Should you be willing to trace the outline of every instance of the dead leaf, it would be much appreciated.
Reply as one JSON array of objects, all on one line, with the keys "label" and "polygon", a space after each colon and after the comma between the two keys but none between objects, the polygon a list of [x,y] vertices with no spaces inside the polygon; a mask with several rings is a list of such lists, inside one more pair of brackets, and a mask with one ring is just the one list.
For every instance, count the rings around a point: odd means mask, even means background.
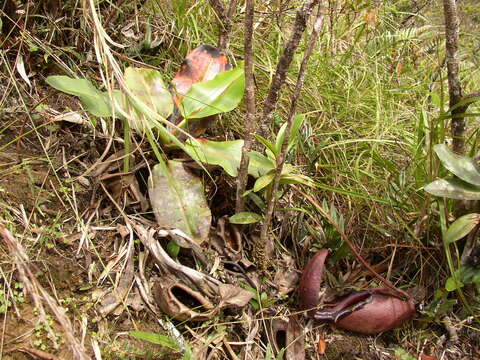
[{"label": "dead leaf", "polygon": [[228,307],[232,306],[236,307],[241,308],[247,305],[253,296],[252,292],[236,286],[229,284],[223,284],[219,286],[220,302],[219,306],[223,308],[224,307]]},{"label": "dead leaf", "polygon": [[183,321],[204,321],[212,318],[218,311],[209,300],[200,293],[192,289],[176,278],[173,275],[165,276],[158,280],[155,286],[154,291],[155,300],[162,311],[167,315],[176,320]]},{"label": "dead leaf", "polygon": [[325,339],[323,335],[321,335],[321,336],[318,343],[317,349],[317,353],[320,355],[324,355],[326,351],[326,343]]},{"label": "dead leaf", "polygon": [[286,356],[286,360],[305,360],[305,351],[304,336],[303,327],[300,323],[296,315],[291,315],[289,319],[287,330],[287,336],[286,343],[287,341]]},{"label": "dead leaf", "polygon": [[238,261],[242,256],[242,251],[243,247],[241,234],[237,226],[230,223],[227,216],[223,216],[218,220],[216,230],[216,234],[213,234],[210,238],[210,244],[214,247],[216,251],[228,259],[232,261]]},{"label": "dead leaf", "polygon": [[231,67],[227,58],[224,54],[214,47],[210,45],[205,44],[198,47],[189,53],[183,62],[180,69],[172,80],[172,82],[178,95],[177,96],[175,101],[179,104],[179,100],[181,100],[181,96],[186,94],[194,83],[211,80],[219,73],[230,69]]},{"label": "dead leaf", "polygon": [[203,242],[208,237],[211,221],[211,213],[206,200],[201,179],[195,176],[184,168],[182,163],[177,161],[168,161],[167,165],[159,164],[155,166],[149,179],[149,195],[151,203],[157,222],[162,228],[171,229],[178,228],[199,243]]},{"label": "dead leaf", "polygon": [[284,254],[281,260],[278,265],[274,280],[274,284],[276,285],[277,289],[277,296],[281,297],[282,296],[287,294],[294,290],[297,285],[300,276],[297,272],[294,267],[295,263],[294,258],[287,254]]},{"label": "dead leaf", "polygon": [[437,357],[427,355],[423,354],[421,356],[420,354],[420,359],[423,360],[437,360]]}]

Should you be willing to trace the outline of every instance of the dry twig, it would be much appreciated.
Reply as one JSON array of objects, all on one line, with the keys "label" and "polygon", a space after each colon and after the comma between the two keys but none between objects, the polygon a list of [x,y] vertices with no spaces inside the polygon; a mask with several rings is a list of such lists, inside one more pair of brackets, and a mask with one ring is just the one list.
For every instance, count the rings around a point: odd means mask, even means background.
[{"label": "dry twig", "polygon": [[[266,247],[268,239],[267,240],[267,235],[276,205],[276,197],[283,167],[287,153],[288,144],[293,124],[293,120],[296,112],[297,104],[299,98],[303,87],[305,75],[309,58],[314,49],[318,35],[323,23],[323,16],[319,2],[311,2],[319,4],[318,10],[315,23],[309,38],[307,47],[300,68],[291,102],[290,108],[287,120],[287,127],[279,156],[276,159],[276,166],[275,175],[267,205],[267,210],[261,230],[260,244],[255,245]],[[297,35],[293,34],[291,40],[293,38],[297,39],[297,46],[301,33]],[[307,20],[311,10],[305,5],[305,12],[308,12]],[[257,254],[265,254],[265,251],[258,250]],[[260,265],[265,262],[264,261],[260,261]]]},{"label": "dry twig", "polygon": [[242,150],[242,156],[237,179],[236,202],[236,213],[244,211],[245,200],[243,196],[246,186],[248,175],[248,166],[249,164],[248,153],[251,149],[254,137],[253,136],[256,127],[255,112],[255,94],[253,74],[253,52],[252,48],[253,36],[254,4],[254,0],[246,0],[245,19],[245,41],[244,45],[245,59],[245,72],[246,94],[246,131],[244,143]]},{"label": "dry twig", "polygon": [[466,125],[464,116],[470,104],[478,100],[477,98],[480,97],[480,90],[465,96],[462,95],[462,87],[460,79],[458,53],[459,31],[459,20],[457,8],[457,4],[455,0],[444,0],[445,33],[446,39],[446,53],[447,51],[446,61],[448,73],[449,95],[449,101],[451,116],[451,133],[453,140],[452,148],[454,152],[461,154],[465,154],[465,139]]},{"label": "dry twig", "polygon": [[267,98],[266,98],[262,116],[262,122],[259,129],[261,136],[268,137],[269,126],[279,98],[280,91],[285,82],[287,72],[293,59],[294,54],[300,42],[302,36],[306,28],[308,20],[314,7],[318,4],[319,0],[308,0],[297,10],[294,27],[291,35],[285,46],[284,51],[277,65],[276,71],[271,84]]}]

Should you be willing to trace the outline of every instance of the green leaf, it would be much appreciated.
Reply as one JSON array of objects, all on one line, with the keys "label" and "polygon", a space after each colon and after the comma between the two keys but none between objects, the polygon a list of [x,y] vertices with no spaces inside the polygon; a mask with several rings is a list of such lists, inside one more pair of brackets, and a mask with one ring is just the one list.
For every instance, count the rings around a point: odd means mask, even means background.
[{"label": "green leaf", "polygon": [[173,161],[169,161],[165,164],[158,164],[154,167],[149,180],[149,195],[154,214],[160,227],[167,228],[178,228],[200,243],[208,237],[211,223],[211,213],[208,207],[204,192],[203,185],[200,179],[186,170],[181,162]]},{"label": "green leaf", "polygon": [[134,337],[138,339],[143,340],[148,342],[166,347],[174,351],[179,351],[179,347],[177,342],[173,339],[171,337],[159,334],[149,332],[139,331],[130,331],[129,334]]},{"label": "green leaf", "polygon": [[448,179],[440,179],[433,182],[425,186],[424,189],[427,192],[433,195],[441,197],[445,197],[460,200],[480,200],[480,187],[472,185],[457,178],[452,178]]},{"label": "green leaf", "polygon": [[[132,100],[134,104],[139,103],[149,108],[155,113],[165,119],[173,112],[173,99],[168,89],[164,83],[161,74],[157,70],[142,68],[136,68],[130,67],[125,70],[124,76],[125,82],[134,97]],[[132,116],[130,120],[130,125],[137,130],[143,131],[143,125],[148,124],[151,129],[155,125],[148,122],[134,121]]]},{"label": "green leaf", "polygon": [[273,171],[269,173],[258,178],[255,183],[254,186],[253,191],[256,192],[260,191],[261,190],[269,185],[273,182],[275,176],[275,172]]},{"label": "green leaf", "polygon": [[227,112],[233,110],[240,102],[243,96],[245,86],[245,82],[243,64],[237,67],[237,68],[217,74],[215,78],[209,81],[194,83],[183,99],[180,108],[185,119],[202,118],[223,112]]},{"label": "green leaf", "polygon": [[251,212],[239,212],[229,218],[230,223],[237,224],[249,224],[258,222],[262,220],[263,219],[261,215]]},{"label": "green leaf", "polygon": [[249,172],[252,176],[257,177],[264,175],[270,171],[275,168],[276,165],[274,161],[262,154],[256,151],[251,151],[248,153],[249,159]]},{"label": "green leaf", "polygon": [[195,160],[208,164],[221,166],[226,171],[228,175],[235,177],[238,173],[238,168],[240,164],[241,154],[244,141],[240,140],[217,142],[204,139],[194,139],[188,138],[185,144],[185,151]]},{"label": "green leaf", "polygon": [[[301,126],[305,118],[305,114],[299,114],[294,117],[288,145],[287,150],[287,154],[293,146],[295,142],[296,137]],[[282,144],[284,140],[286,128],[288,127],[286,121],[281,127],[278,132],[276,139],[275,147],[277,156],[280,153]]]},{"label": "green leaf", "polygon": [[447,230],[444,235],[444,242],[447,244],[455,242],[461,239],[471,232],[480,221],[480,214],[475,213],[471,213],[463,216],[454,221]]},{"label": "green leaf", "polygon": [[279,153],[278,153],[276,148],[273,143],[268,140],[262,136],[257,134],[254,134],[254,137],[260,142],[276,156],[278,156]]},{"label": "green leaf", "polygon": [[108,117],[112,116],[112,105],[108,96],[108,94],[99,90],[89,81],[85,79],[71,78],[67,76],[50,76],[45,80],[48,84],[58,90],[68,94],[78,96],[86,110],[92,114],[99,117]]},{"label": "green leaf", "polygon": [[[217,165],[223,168],[230,176],[234,177],[238,175],[238,167],[239,169],[244,140],[238,140],[217,142],[204,139],[194,139],[188,138],[184,145],[184,150],[195,160],[206,164]],[[274,168],[274,163],[260,153],[251,151],[249,154],[249,164],[248,173],[256,177],[265,173]]]},{"label": "green leaf", "polygon": [[182,358],[180,359],[183,360],[197,360],[193,353],[192,349],[191,349],[189,344],[187,343],[184,344],[185,348]]},{"label": "green leaf", "polygon": [[167,253],[173,258],[177,258],[178,255],[180,250],[180,246],[174,241],[169,241],[166,248]]},{"label": "green leaf", "polygon": [[446,290],[450,292],[454,291],[464,286],[464,284],[460,281],[457,279],[453,277],[449,277],[446,282],[445,287]]},{"label": "green leaf", "polygon": [[462,265],[460,269],[460,281],[465,284],[469,283],[473,283],[480,284],[480,268],[474,266],[466,265]]},{"label": "green leaf", "polygon": [[473,185],[480,186],[480,168],[478,164],[472,159],[468,157],[458,155],[453,152],[444,144],[439,144],[434,146],[434,150],[441,161],[444,167],[461,179]]}]

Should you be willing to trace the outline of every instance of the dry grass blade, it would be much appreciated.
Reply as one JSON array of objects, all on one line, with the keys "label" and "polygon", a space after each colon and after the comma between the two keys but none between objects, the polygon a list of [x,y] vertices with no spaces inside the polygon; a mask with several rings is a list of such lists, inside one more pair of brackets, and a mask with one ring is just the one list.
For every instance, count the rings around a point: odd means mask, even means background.
[{"label": "dry grass blade", "polygon": [[0,234],[9,249],[11,255],[15,262],[20,278],[31,297],[40,314],[46,315],[43,306],[43,302],[46,303],[63,329],[66,340],[76,359],[83,360],[90,359],[84,347],[78,340],[75,334],[72,324],[66,315],[64,309],[57,304],[57,303],[40,284],[32,272],[29,265],[29,259],[22,246],[13,236],[8,230],[0,225]]}]

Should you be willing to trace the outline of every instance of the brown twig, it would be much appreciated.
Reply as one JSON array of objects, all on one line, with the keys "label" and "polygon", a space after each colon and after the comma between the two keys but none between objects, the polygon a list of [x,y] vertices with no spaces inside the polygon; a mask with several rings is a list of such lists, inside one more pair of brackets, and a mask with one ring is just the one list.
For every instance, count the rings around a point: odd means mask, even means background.
[{"label": "brown twig", "polygon": [[303,87],[305,75],[309,58],[313,51],[321,28],[323,24],[323,16],[320,2],[318,2],[318,9],[315,23],[309,38],[307,47],[300,68],[291,102],[290,108],[287,120],[287,126],[280,153],[276,159],[276,166],[275,175],[267,205],[267,211],[261,228],[260,241],[259,246],[266,246],[268,240],[267,235],[276,205],[276,197],[284,164],[287,154],[288,145],[296,111],[298,101]]},{"label": "brown twig", "polygon": [[297,10],[294,27],[291,35],[285,46],[285,49],[277,65],[276,71],[274,76],[263,109],[262,120],[259,131],[261,136],[268,137],[269,128],[274,110],[278,101],[280,91],[285,82],[287,70],[288,70],[292,61],[295,51],[306,28],[308,20],[314,7],[320,0],[309,0],[304,3],[304,5]]},{"label": "brown twig", "polygon": [[290,186],[311,203],[315,207],[317,211],[321,213],[327,220],[337,231],[340,235],[343,240],[347,245],[350,249],[356,258],[375,278],[381,282],[387,287],[397,293],[403,297],[408,300],[412,299],[411,295],[397,288],[389,281],[379,274],[375,270],[369,263],[365,261],[356,248],[343,231],[337,223],[330,215],[327,211],[325,211],[322,207],[314,198],[300,190],[299,188],[294,185]]},{"label": "brown twig", "polygon": [[209,0],[210,5],[214,10],[219,20],[220,26],[220,31],[218,43],[218,47],[220,50],[224,50],[228,48],[229,40],[230,35],[232,26],[232,18],[236,8],[237,0],[231,0],[228,9],[225,8],[221,0]]},{"label": "brown twig", "polygon": [[251,149],[253,142],[253,133],[256,127],[255,106],[255,92],[253,74],[253,48],[252,50],[253,34],[254,6],[254,0],[246,0],[245,19],[244,29],[245,33],[244,45],[245,59],[245,74],[246,96],[246,119],[245,123],[246,129],[244,144],[242,151],[242,156],[238,173],[237,181],[236,200],[236,213],[244,211],[245,205],[245,200],[243,196],[246,186],[248,175],[248,166],[249,162],[248,153]]},{"label": "brown twig", "polygon": [[444,0],[445,33],[446,39],[446,61],[448,74],[449,96],[449,100],[451,116],[451,132],[453,140],[452,147],[454,152],[461,154],[465,154],[465,139],[466,125],[464,115],[468,107],[474,101],[458,106],[459,102],[479,96],[480,92],[475,92],[464,97],[462,94],[462,87],[459,72],[458,50],[459,34],[459,21],[456,0]]}]

